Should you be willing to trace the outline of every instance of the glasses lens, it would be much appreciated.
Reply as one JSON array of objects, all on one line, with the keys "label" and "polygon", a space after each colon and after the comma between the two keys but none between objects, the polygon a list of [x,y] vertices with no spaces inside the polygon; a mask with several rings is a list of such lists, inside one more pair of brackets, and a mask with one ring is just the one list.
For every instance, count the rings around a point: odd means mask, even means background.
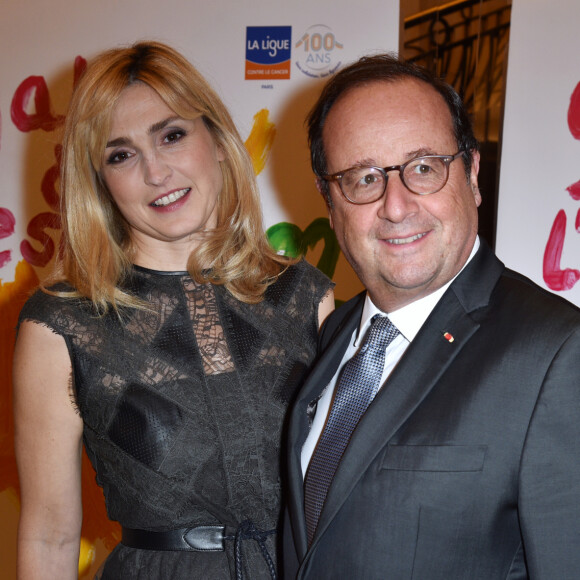
[{"label": "glasses lens", "polygon": [[362,167],[350,169],[343,174],[341,181],[342,189],[347,198],[356,203],[367,203],[380,198],[383,194],[385,187],[385,176],[378,168],[370,167]]},{"label": "glasses lens", "polygon": [[404,169],[403,176],[406,186],[412,191],[419,194],[426,194],[433,193],[441,189],[446,184],[448,173],[448,165],[441,157],[421,157],[411,161]]}]

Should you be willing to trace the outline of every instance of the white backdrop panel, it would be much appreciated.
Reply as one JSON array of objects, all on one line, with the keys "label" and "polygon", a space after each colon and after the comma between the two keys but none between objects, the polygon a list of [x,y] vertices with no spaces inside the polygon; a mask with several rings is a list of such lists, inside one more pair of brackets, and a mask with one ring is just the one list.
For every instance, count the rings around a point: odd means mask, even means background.
[{"label": "white backdrop panel", "polygon": [[[496,247],[498,255],[509,266],[520,271],[545,287],[580,305],[580,240],[578,219],[580,208],[580,198],[566,189],[580,180],[580,142],[572,135],[568,122],[572,94],[580,82],[580,67],[578,57],[580,50],[580,2],[576,0],[514,0],[512,13],[499,197]],[[559,213],[561,232],[550,239],[550,232]],[[546,247],[553,259],[543,268]],[[580,104],[573,113],[580,121]],[[562,253],[559,263],[555,256],[560,248]]]}]

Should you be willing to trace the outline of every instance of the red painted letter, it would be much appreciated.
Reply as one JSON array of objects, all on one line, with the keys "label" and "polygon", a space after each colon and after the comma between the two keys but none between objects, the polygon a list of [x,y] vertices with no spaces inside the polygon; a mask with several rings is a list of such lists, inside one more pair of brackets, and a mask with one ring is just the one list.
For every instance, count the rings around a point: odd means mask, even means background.
[{"label": "red painted letter", "polygon": [[560,265],[565,236],[566,224],[566,215],[564,210],[560,210],[555,218],[545,250],[543,264],[543,278],[549,288],[556,291],[570,290],[580,278],[580,271],[568,268],[564,270],[560,270]]}]

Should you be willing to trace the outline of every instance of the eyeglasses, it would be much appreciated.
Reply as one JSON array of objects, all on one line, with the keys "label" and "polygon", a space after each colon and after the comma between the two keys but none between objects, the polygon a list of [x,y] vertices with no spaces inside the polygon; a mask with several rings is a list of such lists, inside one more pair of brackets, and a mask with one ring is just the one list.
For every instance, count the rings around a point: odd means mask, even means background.
[{"label": "eyeglasses", "polygon": [[448,181],[450,164],[466,152],[460,151],[454,155],[428,155],[415,158],[401,165],[395,165],[382,168],[370,166],[353,167],[331,175],[325,175],[320,178],[326,181],[337,181],[342,193],[347,200],[354,204],[366,204],[374,202],[382,198],[386,190],[388,179],[388,172],[397,170],[404,186],[413,193],[420,195],[427,195],[440,191]]}]

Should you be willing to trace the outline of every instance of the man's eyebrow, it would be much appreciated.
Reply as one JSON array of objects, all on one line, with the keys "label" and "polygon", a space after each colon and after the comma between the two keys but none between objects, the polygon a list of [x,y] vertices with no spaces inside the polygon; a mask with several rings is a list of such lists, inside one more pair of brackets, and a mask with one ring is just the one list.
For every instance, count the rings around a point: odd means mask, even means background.
[{"label": "man's eyebrow", "polygon": [[[405,161],[403,163],[410,161],[416,158],[430,155],[434,155],[438,154],[433,149],[426,147],[422,147],[420,148],[406,152],[404,156]],[[362,158],[349,167],[351,168],[368,167],[382,167],[375,158]]]},{"label": "man's eyebrow", "polygon": [[419,157],[438,154],[433,149],[426,147],[422,147],[415,150],[408,152],[407,151],[406,159],[411,160],[417,157]]},{"label": "man's eyebrow", "polygon": [[354,167],[362,167],[377,166],[377,162],[376,159],[372,158],[363,158],[358,161],[351,166]]}]

